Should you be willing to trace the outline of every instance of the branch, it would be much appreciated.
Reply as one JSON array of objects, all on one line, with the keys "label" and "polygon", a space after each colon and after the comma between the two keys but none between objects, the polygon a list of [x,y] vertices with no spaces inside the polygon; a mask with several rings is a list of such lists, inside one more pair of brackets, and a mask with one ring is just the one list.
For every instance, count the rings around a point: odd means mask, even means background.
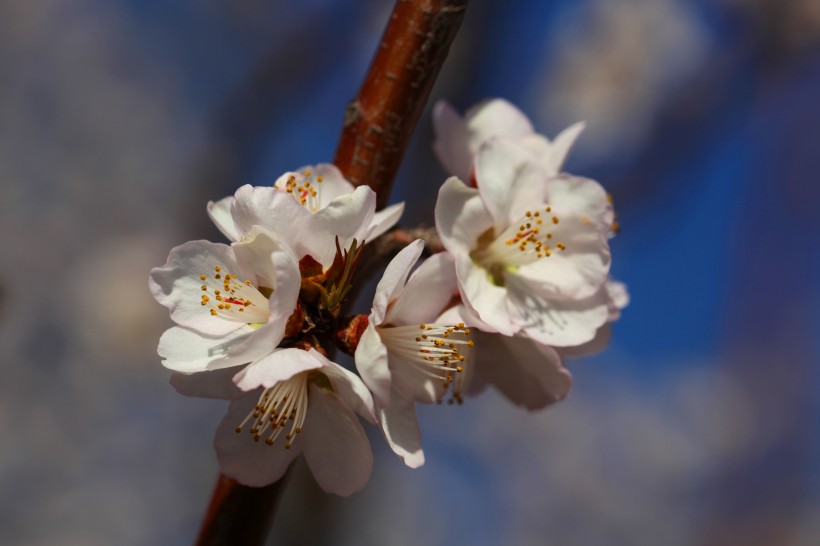
[{"label": "branch", "polygon": [[397,0],[375,56],[357,97],[347,105],[342,133],[333,162],[354,185],[368,185],[378,194],[378,207],[383,207],[388,201],[392,186],[411,136],[426,103],[428,96],[464,16],[467,0]]}]

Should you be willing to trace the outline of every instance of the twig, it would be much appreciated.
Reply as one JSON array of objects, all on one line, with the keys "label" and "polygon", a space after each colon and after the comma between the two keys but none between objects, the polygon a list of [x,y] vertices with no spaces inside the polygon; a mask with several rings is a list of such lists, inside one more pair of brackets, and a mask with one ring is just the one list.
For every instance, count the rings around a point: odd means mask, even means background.
[{"label": "twig", "polygon": [[395,6],[372,63],[357,97],[348,104],[342,132],[334,161],[348,179],[356,185],[369,185],[377,193],[379,208],[387,203],[392,186],[411,136],[426,103],[428,96],[464,16],[467,0],[398,0]]}]

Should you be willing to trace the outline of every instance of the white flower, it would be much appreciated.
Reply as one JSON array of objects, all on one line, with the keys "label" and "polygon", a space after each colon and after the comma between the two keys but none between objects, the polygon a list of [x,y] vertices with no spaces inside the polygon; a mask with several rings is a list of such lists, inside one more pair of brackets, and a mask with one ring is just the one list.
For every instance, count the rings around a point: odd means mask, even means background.
[{"label": "white flower", "polygon": [[392,449],[412,468],[421,466],[424,460],[414,402],[433,403],[441,400],[452,385],[452,397],[461,402],[464,372],[473,342],[468,339],[470,333],[463,323],[445,323],[436,319],[450,301],[457,288],[452,258],[444,253],[437,254],[424,261],[408,280],[408,275],[423,251],[423,241],[419,240],[407,246],[391,261],[378,285],[367,327],[362,335],[355,353],[356,365],[366,385],[373,391],[385,435]]},{"label": "white flower", "polygon": [[172,249],[166,264],[151,271],[149,285],[155,299],[170,310],[171,317],[178,325],[167,330],[160,339],[158,351],[166,367],[180,372],[193,373],[245,364],[268,355],[282,340],[287,322],[295,307],[300,287],[300,277],[298,265],[288,246],[281,242],[277,236],[260,228],[250,230],[246,238],[232,246],[204,241],[189,242]]},{"label": "white flower", "polygon": [[520,145],[505,139],[492,139],[481,148],[476,159],[477,188],[470,188],[455,177],[448,179],[440,190],[435,212],[437,229],[444,246],[455,258],[459,289],[466,306],[485,323],[504,335],[524,334],[542,344],[553,346],[572,346],[590,341],[608,316],[608,297],[602,288],[607,278],[610,262],[608,242],[613,216],[606,192],[593,180],[565,175],[550,178]]},{"label": "white flower", "polygon": [[233,196],[208,204],[208,214],[223,234],[231,241],[240,241],[253,226],[262,226],[277,234],[292,245],[299,258],[308,253],[323,265],[330,265],[336,252],[335,239],[338,235],[341,248],[348,248],[354,238],[359,242],[371,241],[392,227],[401,216],[404,206],[402,202],[376,212],[376,195],[368,186],[355,187],[344,178],[338,168],[330,164],[319,164],[283,174],[272,186],[255,187],[248,185],[240,187]]},{"label": "white flower", "polygon": [[463,118],[445,101],[439,101],[435,106],[433,112],[433,122],[436,135],[434,149],[441,163],[449,173],[467,181],[472,181],[474,159],[482,145],[496,137],[508,138],[515,141],[532,154],[534,159],[539,162],[547,175],[554,175],[560,172],[567,155],[577,138],[586,126],[582,123],[577,123],[565,129],[551,141],[543,135],[536,133],[529,119],[517,108],[504,99],[491,99],[478,104],[466,112]]},{"label": "white flower", "polygon": [[372,471],[372,454],[366,434],[357,418],[356,413],[375,424],[373,403],[369,392],[357,376],[332,362],[314,349],[283,348],[246,367],[232,378],[222,370],[194,375],[174,374],[172,383],[181,393],[191,396],[231,399],[228,412],[216,432],[215,445],[221,472],[248,486],[264,486],[280,479],[292,461],[302,452],[315,480],[325,491],[346,496],[364,487]]},{"label": "white flower", "polygon": [[572,387],[572,376],[563,365],[562,356],[552,347],[539,343],[520,335],[508,336],[492,333],[492,329],[477,318],[462,304],[448,309],[439,319],[443,321],[455,321],[464,323],[469,327],[477,348],[473,353],[465,380],[468,394],[477,394],[489,383],[512,402],[529,410],[537,410],[567,398]]},{"label": "white flower", "polygon": [[602,289],[606,295],[608,314],[605,324],[598,329],[593,339],[585,343],[575,346],[561,347],[557,350],[564,358],[576,358],[588,356],[599,353],[608,346],[611,335],[611,324],[620,318],[621,310],[629,304],[629,294],[624,283],[610,279],[609,278]]}]

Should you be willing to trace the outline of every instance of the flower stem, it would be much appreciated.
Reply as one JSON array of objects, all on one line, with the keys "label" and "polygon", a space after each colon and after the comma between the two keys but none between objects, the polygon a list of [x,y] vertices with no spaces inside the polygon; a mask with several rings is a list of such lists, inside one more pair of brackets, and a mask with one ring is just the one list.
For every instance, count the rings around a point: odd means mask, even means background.
[{"label": "flower stem", "polygon": [[383,207],[388,201],[392,186],[411,136],[426,103],[428,96],[464,16],[468,0],[397,0],[371,65],[357,97],[348,104],[341,136],[333,162],[354,185],[368,185],[378,194],[378,207]]}]

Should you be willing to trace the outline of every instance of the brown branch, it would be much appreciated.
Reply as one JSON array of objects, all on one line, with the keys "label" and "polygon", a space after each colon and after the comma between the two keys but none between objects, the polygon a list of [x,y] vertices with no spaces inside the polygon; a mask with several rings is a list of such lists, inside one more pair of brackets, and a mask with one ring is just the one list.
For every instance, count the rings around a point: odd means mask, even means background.
[{"label": "brown branch", "polygon": [[[380,208],[386,204],[394,180],[410,138],[463,17],[468,0],[397,0],[373,61],[357,97],[348,106],[334,162],[349,180],[358,185],[367,184],[376,191]],[[215,546],[228,544],[259,545],[264,543],[290,470],[285,477],[267,487],[255,488],[244,486],[221,474],[216,485],[197,540],[197,546]],[[433,239],[435,232],[416,233],[396,230],[374,242],[372,256],[368,263],[362,264],[363,273],[370,273],[382,266],[406,244],[417,238]],[[359,289],[368,275],[359,274],[353,291]]]},{"label": "brown branch", "polygon": [[387,203],[392,186],[411,136],[425,105],[431,89],[464,16],[467,0],[397,0],[375,56],[357,97],[348,104],[344,124],[334,162],[354,185],[370,185],[378,195],[378,204],[381,208]]}]

